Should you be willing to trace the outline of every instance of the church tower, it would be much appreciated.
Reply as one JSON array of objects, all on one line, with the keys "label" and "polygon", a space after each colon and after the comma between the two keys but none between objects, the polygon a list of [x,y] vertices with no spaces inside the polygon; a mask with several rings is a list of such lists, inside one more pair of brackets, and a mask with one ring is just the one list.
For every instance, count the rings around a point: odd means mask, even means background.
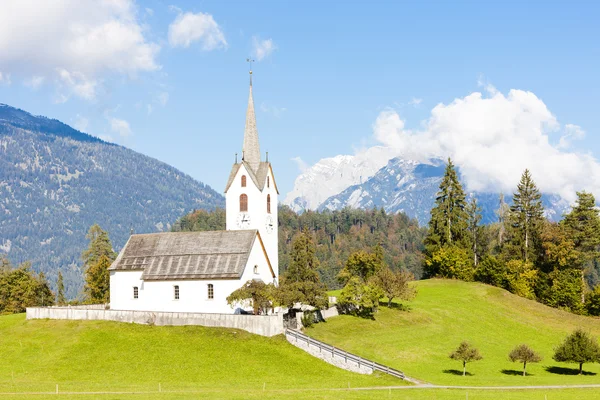
[{"label": "church tower", "polygon": [[279,275],[278,260],[278,192],[274,177],[272,168],[267,156],[266,161],[261,161],[260,147],[254,107],[252,87],[252,71],[250,71],[250,84],[242,151],[241,163],[237,159],[233,166],[225,189],[226,205],[226,230],[243,230],[254,229],[258,230],[277,280]]}]

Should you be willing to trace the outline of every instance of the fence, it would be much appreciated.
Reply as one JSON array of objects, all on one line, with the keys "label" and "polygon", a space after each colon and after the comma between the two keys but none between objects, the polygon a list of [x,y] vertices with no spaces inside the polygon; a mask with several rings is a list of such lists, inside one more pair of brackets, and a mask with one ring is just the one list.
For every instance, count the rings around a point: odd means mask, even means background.
[{"label": "fence", "polygon": [[27,308],[26,313],[27,319],[53,319],[76,320],[105,320],[132,323],[158,325],[196,325],[212,327],[236,328],[260,335],[269,337],[284,333],[282,314],[270,315],[245,315],[177,312],[155,312],[105,309],[104,305],[93,305],[91,306],[61,307],[41,307]]},{"label": "fence", "polygon": [[409,380],[402,372],[384,365],[374,362],[324,343],[305,335],[298,331],[286,328],[285,333],[286,339],[291,343],[315,356],[341,368],[351,371],[365,374],[369,374],[374,371],[378,371],[405,380]]}]

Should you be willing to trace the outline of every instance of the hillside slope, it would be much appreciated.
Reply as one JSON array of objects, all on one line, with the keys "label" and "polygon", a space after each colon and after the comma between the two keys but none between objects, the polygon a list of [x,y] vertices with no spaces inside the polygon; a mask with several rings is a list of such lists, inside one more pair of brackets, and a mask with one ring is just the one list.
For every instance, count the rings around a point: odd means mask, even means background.
[{"label": "hillside slope", "polygon": [[261,393],[264,384],[270,389],[345,388],[351,380],[353,387],[403,384],[398,379],[383,375],[367,376],[351,373],[328,364],[311,356],[288,343],[282,335],[272,338],[266,338],[238,330],[192,326],[184,327],[164,327],[97,321],[25,320],[24,314],[0,317],[0,335],[2,339],[0,371],[0,392],[21,391],[53,391],[56,383],[60,385],[62,391],[139,391],[156,390],[160,382],[162,390],[206,390],[212,399],[218,391],[221,398],[243,397],[245,391]]},{"label": "hillside slope", "polygon": [[56,120],[34,116],[24,111],[0,104],[0,255],[6,254],[14,264],[30,259],[35,270],[45,272],[51,284],[55,283],[57,272],[60,268],[66,280],[68,295],[73,298],[81,287],[80,254],[87,244],[85,235],[91,224],[98,223],[110,233],[115,249],[121,249],[132,229],[138,232],[166,231],[177,218],[193,209],[203,208],[210,209],[224,204],[224,198],[212,189],[162,162],[117,145],[108,143],[74,129]]},{"label": "hillside slope", "polygon": [[[582,376],[570,375],[577,372],[573,364],[558,363],[552,360],[553,350],[573,328],[582,327],[590,331],[597,339],[600,335],[600,319],[579,316],[545,306],[536,302],[513,295],[504,290],[484,284],[435,279],[416,282],[418,294],[415,300],[409,303],[410,311],[401,311],[395,308],[381,307],[374,320],[370,320],[347,316],[333,318],[308,330],[307,334],[332,345],[402,370],[409,375],[436,384],[463,385],[553,385],[600,384],[600,366],[596,364],[584,364],[584,370],[589,374]],[[484,359],[468,365],[467,369],[473,376],[462,377],[455,374],[462,369],[462,363],[450,360],[447,356],[464,340],[469,341],[480,349]],[[508,362],[508,354],[517,344],[527,343],[544,357],[542,363],[529,365],[527,369],[531,376],[523,377],[519,375],[522,370],[522,364]]]}]

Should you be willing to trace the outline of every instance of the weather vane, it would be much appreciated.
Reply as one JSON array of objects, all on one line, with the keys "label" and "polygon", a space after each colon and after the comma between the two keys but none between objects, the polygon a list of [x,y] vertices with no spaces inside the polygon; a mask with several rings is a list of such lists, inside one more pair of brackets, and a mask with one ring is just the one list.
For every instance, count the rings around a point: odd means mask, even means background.
[{"label": "weather vane", "polygon": [[256,61],[255,60],[251,58],[247,58],[246,62],[247,61],[250,65],[250,69],[249,71],[250,77],[250,85],[252,85],[252,63]]}]

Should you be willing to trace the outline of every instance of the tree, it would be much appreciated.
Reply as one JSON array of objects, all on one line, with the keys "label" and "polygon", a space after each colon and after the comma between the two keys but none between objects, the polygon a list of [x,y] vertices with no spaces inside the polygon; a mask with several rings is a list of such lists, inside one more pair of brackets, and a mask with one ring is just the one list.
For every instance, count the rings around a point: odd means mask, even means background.
[{"label": "tree", "polygon": [[536,363],[542,361],[542,357],[525,344],[521,344],[513,349],[508,356],[511,362],[523,362],[523,376],[526,376],[526,366],[528,362],[532,363]]},{"label": "tree", "polygon": [[467,375],[466,374],[466,364],[470,362],[481,360],[483,358],[478,349],[471,346],[467,341],[463,341],[456,350],[449,355],[450,358],[454,360],[461,361],[463,364],[463,376]]},{"label": "tree", "polygon": [[25,311],[27,307],[44,306],[50,306],[54,304],[54,296],[43,273],[37,275],[31,270],[31,266],[28,262],[21,264],[18,268],[14,268],[7,262],[2,265],[0,272],[0,314],[21,313]]},{"label": "tree", "polygon": [[498,223],[499,227],[498,232],[498,246],[501,246],[504,242],[506,231],[506,227],[507,221],[510,211],[510,207],[506,203],[504,197],[505,197],[503,193],[500,193],[499,198],[499,208],[495,212],[498,217]]},{"label": "tree", "polygon": [[479,255],[482,249],[480,245],[478,249],[478,245],[482,240],[482,228],[480,224],[482,218],[481,213],[481,207],[479,207],[477,203],[477,199],[473,196],[467,206],[465,210],[467,214],[468,218],[468,222],[467,229],[469,234],[471,246],[471,250],[473,255],[473,265],[477,267],[479,259]]},{"label": "tree", "polygon": [[532,263],[519,260],[511,260],[506,264],[507,270],[507,288],[512,292],[522,297],[531,299],[535,299],[535,294],[534,289],[538,272]]},{"label": "tree", "polygon": [[99,225],[95,224],[90,228],[86,237],[90,242],[88,248],[82,252],[82,258],[84,262],[85,280],[85,294],[88,302],[95,303],[106,303],[109,301],[110,277],[108,269],[116,257],[116,253],[112,250],[112,245],[107,232],[101,229]]},{"label": "tree", "polygon": [[362,250],[350,254],[343,269],[339,272],[339,279],[346,283],[353,277],[358,277],[364,282],[366,282],[380,270],[384,267],[382,255],[380,249],[373,253],[369,253]]},{"label": "tree", "polygon": [[560,362],[570,362],[579,364],[579,376],[583,373],[582,368],[584,363],[593,362],[600,362],[600,347],[597,341],[592,338],[589,333],[580,328],[579,328],[565,338],[562,344],[555,349],[554,360]]},{"label": "tree", "polygon": [[401,271],[393,272],[390,268],[386,267],[378,271],[378,272],[372,279],[374,284],[381,289],[383,293],[388,300],[388,307],[390,307],[394,298],[397,298],[401,300],[411,300],[416,295],[416,290],[408,284],[409,282],[414,280],[414,275],[407,271]]},{"label": "tree", "polygon": [[586,264],[593,259],[598,257],[598,248],[600,245],[600,211],[596,208],[594,196],[590,193],[582,192],[577,192],[577,199],[576,204],[572,209],[570,213],[566,214],[561,224],[565,229],[569,238],[573,241],[574,246],[578,253],[578,258],[575,267],[580,270],[582,288],[581,295],[581,302],[584,302],[585,277],[584,272]]},{"label": "tree", "polygon": [[86,273],[85,293],[87,301],[92,304],[105,304],[109,302],[110,296],[110,275],[108,269],[112,262],[106,255],[102,255],[96,262],[87,268]]},{"label": "tree", "polygon": [[373,284],[367,284],[357,276],[353,276],[347,283],[338,297],[338,306],[345,312],[363,317],[372,318],[377,311],[379,304],[379,299],[383,296],[383,292],[380,288]]},{"label": "tree", "polygon": [[59,270],[58,274],[57,283],[57,305],[62,306],[66,304],[66,300],[64,290],[65,290],[64,285],[63,277],[61,272]]},{"label": "tree", "polygon": [[468,239],[467,232],[468,220],[468,216],[465,210],[466,204],[466,197],[451,159],[448,159],[443,179],[439,186],[439,190],[436,196],[435,204],[431,211],[431,217],[429,223],[429,228],[425,242],[427,251],[430,255],[437,249],[447,244],[453,244],[461,246],[465,246]]},{"label": "tree", "polygon": [[600,284],[586,297],[585,309],[588,315],[596,316],[600,316]]},{"label": "tree", "polygon": [[458,279],[466,281],[473,281],[475,271],[472,264],[472,260],[467,249],[451,245],[445,245],[436,251],[429,257],[425,261],[425,266],[428,276],[432,277],[436,276],[445,278]]},{"label": "tree", "polygon": [[513,233],[513,242],[517,245],[520,250],[522,260],[526,262],[530,260],[532,253],[531,249],[539,242],[539,232],[543,218],[543,206],[541,200],[541,194],[532,178],[528,169],[526,168],[517,187],[517,191],[513,195],[513,202],[510,213],[510,220]]},{"label": "tree", "polygon": [[499,287],[506,287],[507,277],[507,268],[503,261],[496,258],[496,257],[489,255],[484,258],[475,271],[475,280],[484,283]]},{"label": "tree", "polygon": [[273,306],[274,294],[275,288],[273,284],[268,284],[268,285],[261,281],[249,280],[240,288],[231,293],[226,299],[227,303],[232,306],[237,303],[241,303],[251,300],[254,314],[257,315],[262,312],[267,313],[268,309]]}]

